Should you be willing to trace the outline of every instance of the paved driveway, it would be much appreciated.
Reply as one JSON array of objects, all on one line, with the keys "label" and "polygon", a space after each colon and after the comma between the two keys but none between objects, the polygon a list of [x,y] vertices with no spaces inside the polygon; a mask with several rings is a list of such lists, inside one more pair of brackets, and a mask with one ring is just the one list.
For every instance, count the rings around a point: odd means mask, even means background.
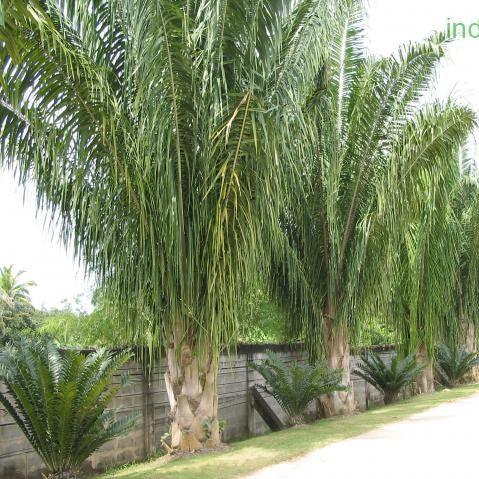
[{"label": "paved driveway", "polygon": [[445,404],[396,423],[386,425],[360,436],[339,442],[313,452],[299,459],[269,467],[248,476],[247,479],[429,479],[479,479],[479,393],[465,399]]}]

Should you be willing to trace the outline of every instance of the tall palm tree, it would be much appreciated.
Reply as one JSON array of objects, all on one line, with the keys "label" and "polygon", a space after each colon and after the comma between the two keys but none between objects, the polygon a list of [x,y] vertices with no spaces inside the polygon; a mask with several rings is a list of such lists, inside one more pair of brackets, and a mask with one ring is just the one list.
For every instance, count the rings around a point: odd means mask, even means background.
[{"label": "tall palm tree", "polygon": [[[461,177],[452,195],[449,226],[455,236],[457,246],[456,253],[455,272],[456,286],[454,298],[455,302],[453,312],[459,326],[456,340],[460,345],[464,345],[466,352],[473,353],[477,352],[477,335],[479,316],[479,259],[477,253],[479,246],[479,185],[477,172],[473,170],[468,172],[463,169]],[[474,379],[479,380],[479,369],[475,368],[472,374]]]},{"label": "tall palm tree", "polygon": [[[447,164],[449,154],[468,134],[473,123],[473,113],[468,109],[450,104],[419,108],[419,102],[428,89],[445,48],[445,38],[438,34],[421,43],[408,45],[394,55],[384,58],[370,58],[363,47],[363,8],[360,2],[352,0],[330,47],[327,66],[318,72],[315,91],[310,95],[305,112],[310,139],[305,139],[308,158],[304,177],[305,205],[285,209],[280,222],[290,245],[290,268],[303,270],[304,284],[291,283],[290,270],[277,261],[273,281],[275,288],[292,308],[293,328],[302,334],[313,356],[325,352],[330,366],[343,369],[343,383],[351,386],[350,367],[350,337],[358,331],[358,324],[372,314],[379,314],[388,305],[390,292],[381,282],[390,269],[385,246],[391,230],[399,232],[405,217],[400,210],[406,202],[396,202],[397,195],[404,190],[413,201],[414,195],[391,182],[395,165],[402,165],[400,182],[410,179],[428,178],[435,169]],[[355,404],[351,389],[322,398],[325,415],[351,412]]]},{"label": "tall palm tree", "polygon": [[30,304],[30,288],[36,285],[33,281],[21,282],[18,280],[26,271],[19,271],[15,273],[12,265],[0,267],[0,291],[4,300],[14,305],[15,303],[24,304]]},{"label": "tall palm tree", "polygon": [[173,447],[192,450],[219,442],[218,409],[215,381],[219,350],[235,341],[238,321],[237,312],[249,280],[270,263],[264,259],[281,250],[282,235],[274,219],[284,198],[297,194],[302,147],[296,140],[306,127],[301,102],[319,68],[341,1],[305,0],[287,2],[279,0],[183,0],[143,0],[4,0],[0,39],[4,45],[0,82],[0,149],[2,162],[14,168],[21,182],[31,177],[36,183],[39,204],[52,211],[52,219],[60,223],[65,241],[73,240],[75,251],[115,300],[119,318],[132,341],[166,349],[168,368],[165,378],[171,409]]},{"label": "tall palm tree", "polygon": [[[457,235],[450,223],[450,206],[451,194],[456,183],[458,170],[455,164],[455,152],[451,151],[446,158],[449,162],[449,170],[445,161],[437,171],[442,174],[433,173],[421,184],[420,174],[415,181],[411,176],[409,186],[402,193],[402,216],[405,220],[402,228],[395,234],[391,234],[392,246],[389,250],[393,258],[390,264],[393,280],[392,308],[390,319],[399,332],[400,341],[406,353],[416,353],[420,363],[424,366],[417,380],[420,393],[426,393],[434,391],[434,375],[433,366],[434,350],[437,343],[446,332],[448,323],[455,320],[452,313],[457,296],[454,286],[456,281]],[[410,192],[414,188],[418,194]]]}]

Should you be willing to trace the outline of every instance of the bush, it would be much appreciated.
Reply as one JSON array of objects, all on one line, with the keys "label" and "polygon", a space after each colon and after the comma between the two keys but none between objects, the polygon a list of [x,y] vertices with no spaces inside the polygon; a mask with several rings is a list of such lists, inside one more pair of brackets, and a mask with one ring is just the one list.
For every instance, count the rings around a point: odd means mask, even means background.
[{"label": "bush", "polygon": [[0,379],[6,384],[6,393],[0,393],[0,402],[19,426],[32,446],[47,466],[50,478],[74,478],[80,469],[81,464],[98,448],[113,438],[128,431],[135,423],[136,415],[114,420],[115,411],[105,411],[112,399],[126,381],[125,377],[120,385],[112,386],[112,378],[117,369],[131,357],[129,353],[112,353],[102,350],[86,355],[76,351],[67,351],[61,354],[52,343],[24,339],[4,347],[0,352]]},{"label": "bush", "polygon": [[413,355],[408,356],[401,360],[396,356],[391,360],[391,364],[388,366],[377,353],[370,353],[362,357],[362,362],[353,372],[383,393],[384,397],[384,403],[389,404],[398,400],[398,396],[402,388],[412,383],[416,378],[423,368],[423,366],[418,365]]},{"label": "bush", "polygon": [[314,365],[301,364],[294,361],[289,368],[282,362],[277,354],[267,350],[267,359],[262,363],[248,363],[251,367],[261,374],[266,381],[266,385],[256,385],[261,389],[275,398],[281,407],[289,416],[291,424],[301,424],[305,422],[305,410],[314,399],[323,394],[347,389],[341,383],[343,371],[331,369],[319,362]]},{"label": "bush", "polygon": [[435,365],[436,375],[441,383],[446,386],[451,388],[456,387],[464,376],[468,373],[475,367],[479,366],[479,353],[473,353],[467,352],[464,346],[449,348],[446,344],[442,344],[437,348],[435,358]]}]

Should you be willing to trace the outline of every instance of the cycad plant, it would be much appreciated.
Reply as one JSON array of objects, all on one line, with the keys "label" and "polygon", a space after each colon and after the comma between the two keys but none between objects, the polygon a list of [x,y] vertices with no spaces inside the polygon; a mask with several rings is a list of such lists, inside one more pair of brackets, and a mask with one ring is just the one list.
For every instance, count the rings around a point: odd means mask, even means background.
[{"label": "cycad plant", "polygon": [[126,416],[115,420],[115,411],[107,408],[114,397],[126,381],[125,376],[121,384],[112,384],[113,375],[132,356],[128,353],[112,353],[102,350],[86,355],[78,351],[70,351],[59,352],[53,344],[41,341],[28,341],[24,339],[6,346],[0,351],[0,379],[6,384],[6,392],[0,392],[0,402],[21,429],[32,446],[44,462],[49,472],[47,477],[53,479],[71,479],[77,477],[83,462],[102,445],[119,435],[126,433],[135,423],[137,415]]},{"label": "cycad plant", "polygon": [[423,365],[418,365],[414,355],[410,355],[401,360],[397,355],[392,358],[388,366],[378,353],[372,352],[363,356],[361,362],[353,372],[384,394],[384,403],[389,404],[398,400],[399,394],[402,388],[412,383],[420,373],[423,368]]},{"label": "cycad plant", "polygon": [[341,384],[341,371],[328,368],[325,364],[318,362],[313,365],[300,363],[295,361],[288,368],[276,353],[268,350],[266,360],[261,363],[252,363],[248,365],[261,374],[266,381],[266,385],[256,385],[261,389],[275,398],[281,407],[289,416],[292,425],[305,423],[305,412],[310,403],[322,394],[346,390],[345,386]]},{"label": "cycad plant", "polygon": [[479,367],[479,353],[472,352],[468,352],[464,346],[460,346],[450,347],[445,344],[441,344],[437,348],[435,356],[435,369],[437,377],[441,383],[448,387],[453,388],[457,386],[463,378],[475,368]]},{"label": "cycad plant", "polygon": [[[40,204],[51,212],[62,233],[114,302],[125,338],[167,352],[168,369],[165,377],[172,416],[171,430],[173,447],[189,451],[219,442],[216,378],[219,351],[238,337],[239,312],[247,289],[259,271],[269,266],[270,251],[282,247],[282,236],[275,219],[285,198],[298,194],[298,177],[303,174],[300,136],[307,136],[301,103],[324,59],[330,31],[343,0],[214,0],[38,0],[3,0],[0,27],[0,161],[16,171],[20,181],[34,180]],[[212,433],[208,439],[204,433],[204,422],[209,421]]]}]

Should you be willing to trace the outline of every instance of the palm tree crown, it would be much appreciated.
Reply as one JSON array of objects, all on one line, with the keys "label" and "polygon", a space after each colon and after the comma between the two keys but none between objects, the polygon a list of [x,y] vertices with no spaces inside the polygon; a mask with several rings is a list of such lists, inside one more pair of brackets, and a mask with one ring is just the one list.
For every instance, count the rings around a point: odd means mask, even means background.
[{"label": "palm tree crown", "polygon": [[30,304],[30,288],[36,285],[33,281],[19,282],[20,276],[24,274],[24,271],[19,271],[15,273],[14,270],[13,265],[0,267],[0,290],[5,300],[13,304],[17,303],[26,304]]},{"label": "palm tree crown", "polygon": [[[2,162],[14,166],[21,178],[34,177],[40,204],[47,206],[61,223],[64,239],[73,239],[76,252],[109,288],[122,310],[121,317],[135,340],[142,342],[146,336],[170,338],[177,333],[217,345],[229,343],[236,335],[236,310],[251,273],[263,265],[262,251],[273,248],[280,233],[272,219],[283,195],[295,194],[295,179],[301,170],[296,161],[301,148],[293,147],[294,130],[304,128],[300,103],[323,57],[327,34],[336,14],[329,2],[304,0],[297,2],[241,0],[236,2],[195,0],[190,2],[93,0],[21,2],[7,1],[4,26],[0,32],[8,53],[2,63],[0,94],[0,151]],[[15,30],[16,45],[8,41]]]}]

